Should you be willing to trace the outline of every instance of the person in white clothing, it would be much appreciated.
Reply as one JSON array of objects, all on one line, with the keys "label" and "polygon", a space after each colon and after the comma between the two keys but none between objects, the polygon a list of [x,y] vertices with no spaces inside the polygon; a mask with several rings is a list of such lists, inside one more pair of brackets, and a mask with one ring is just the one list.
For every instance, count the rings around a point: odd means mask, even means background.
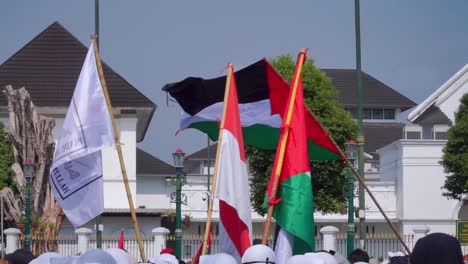
[{"label": "person in white clothing", "polygon": [[55,252],[47,252],[42,254],[37,258],[28,263],[31,264],[50,264],[51,262],[51,258],[56,257],[60,257],[60,255]]},{"label": "person in white clothing", "polygon": [[200,257],[200,264],[216,264],[220,263],[225,264],[237,264],[236,260],[231,255],[224,253],[217,253],[219,254],[209,255],[205,255]]},{"label": "person in white clothing", "polygon": [[149,263],[158,264],[179,264],[179,262],[175,256],[171,254],[163,253],[165,254],[162,254],[149,260]]},{"label": "person in white clothing", "polygon": [[287,264],[326,264],[326,263],[321,257],[316,255],[317,254],[307,254],[305,255],[296,255],[289,258]]},{"label": "person in white clothing", "polygon": [[276,256],[273,250],[267,246],[260,244],[251,247],[247,249],[242,257],[241,262],[243,264],[275,264],[276,258]]}]

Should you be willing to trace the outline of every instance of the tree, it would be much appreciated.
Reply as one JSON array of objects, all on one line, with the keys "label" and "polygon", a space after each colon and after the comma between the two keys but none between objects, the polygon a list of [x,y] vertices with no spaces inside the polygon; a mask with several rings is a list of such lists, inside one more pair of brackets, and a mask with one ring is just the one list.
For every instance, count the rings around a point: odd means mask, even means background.
[{"label": "tree", "polygon": [[[4,92],[8,102],[9,125],[7,129],[8,140],[13,150],[13,164],[10,166],[13,172],[12,179],[20,190],[26,186],[22,165],[27,161],[32,161],[34,165],[34,174],[31,183],[32,187],[31,194],[31,211],[34,212],[33,216],[38,222],[38,226],[34,232],[42,235],[46,243],[42,243],[32,244],[32,249],[34,254],[39,254],[45,251],[52,251],[56,250],[57,245],[55,240],[65,217],[59,205],[55,200],[49,184],[49,171],[52,161],[55,144],[53,136],[53,130],[55,126],[55,120],[38,114],[29,94],[25,88],[14,90],[11,86],[7,86]],[[22,216],[23,206],[25,199],[23,192],[15,195],[11,187],[4,187],[0,193],[3,198],[5,206],[5,219],[10,222],[17,223]]]},{"label": "tree", "polygon": [[[357,125],[349,113],[342,108],[336,100],[336,90],[333,86],[331,80],[320,69],[316,67],[310,58],[304,65],[302,70],[303,78],[304,97],[305,103],[317,117],[324,127],[328,130],[335,141],[341,147],[350,139],[356,138],[357,134]],[[345,207],[346,198],[343,195],[343,188],[346,182],[346,178],[342,174],[344,164],[339,161],[311,161],[311,171],[314,200],[316,210],[326,213],[337,212]],[[251,193],[253,206],[258,213],[263,214],[264,212],[262,206],[264,202],[266,188],[271,175],[272,166],[274,161],[275,150],[268,150],[258,149],[251,146],[247,146],[246,151],[248,158],[250,171],[253,175]],[[269,61],[273,67],[282,75],[285,80],[291,81],[295,66],[295,62],[291,56],[284,55]]]},{"label": "tree", "polygon": [[448,132],[448,140],[446,145],[443,150],[444,154],[441,162],[444,167],[445,173],[449,174],[446,179],[445,183],[443,187],[446,191],[443,195],[450,198],[462,200],[468,192],[468,93],[463,96],[458,110],[455,114],[455,125],[450,128]]},{"label": "tree", "polygon": [[5,129],[5,125],[0,121],[0,190],[6,187],[12,188],[13,193],[18,194],[19,192],[18,188],[13,178],[13,171],[11,168],[14,162],[14,160],[12,148],[8,140],[8,135]]}]

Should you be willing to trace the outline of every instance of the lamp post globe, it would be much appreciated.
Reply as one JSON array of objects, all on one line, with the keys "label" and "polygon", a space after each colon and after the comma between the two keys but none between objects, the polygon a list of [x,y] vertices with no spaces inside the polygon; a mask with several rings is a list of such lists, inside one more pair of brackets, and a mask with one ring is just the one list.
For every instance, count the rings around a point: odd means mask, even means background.
[{"label": "lamp post globe", "polygon": [[176,186],[176,226],[175,239],[176,237],[175,255],[179,260],[181,259],[182,243],[182,238],[181,205],[182,201],[181,197],[182,177],[182,172],[183,166],[185,159],[185,153],[179,148],[173,153],[174,165],[176,169],[176,182],[175,180]]}]

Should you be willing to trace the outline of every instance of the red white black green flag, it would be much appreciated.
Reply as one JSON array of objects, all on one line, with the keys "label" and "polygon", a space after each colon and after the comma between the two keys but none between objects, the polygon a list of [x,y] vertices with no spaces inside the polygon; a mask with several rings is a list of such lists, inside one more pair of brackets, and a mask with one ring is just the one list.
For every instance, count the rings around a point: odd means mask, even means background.
[{"label": "red white black green flag", "polygon": [[[280,132],[280,128],[289,93],[289,85],[267,61],[265,58],[240,70],[235,73],[239,106],[241,126],[245,144],[265,149],[276,149]],[[208,134],[212,141],[217,141],[219,132],[218,123],[222,119],[223,102],[226,79],[226,75],[212,79],[206,79],[195,77],[189,77],[179,82],[166,85],[163,89],[176,99],[184,111],[180,123],[180,129],[194,128]],[[308,109],[304,107],[307,143],[310,160],[334,160],[342,158],[339,152],[328,137],[327,133],[323,130]]]}]

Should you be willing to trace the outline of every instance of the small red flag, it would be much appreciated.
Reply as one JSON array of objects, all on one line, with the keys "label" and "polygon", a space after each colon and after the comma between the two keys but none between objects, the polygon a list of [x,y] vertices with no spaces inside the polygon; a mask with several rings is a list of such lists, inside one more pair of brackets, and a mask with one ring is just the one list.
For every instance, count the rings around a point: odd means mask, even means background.
[{"label": "small red flag", "polygon": [[124,230],[122,227],[119,240],[118,244],[118,248],[120,249],[124,249]]}]

